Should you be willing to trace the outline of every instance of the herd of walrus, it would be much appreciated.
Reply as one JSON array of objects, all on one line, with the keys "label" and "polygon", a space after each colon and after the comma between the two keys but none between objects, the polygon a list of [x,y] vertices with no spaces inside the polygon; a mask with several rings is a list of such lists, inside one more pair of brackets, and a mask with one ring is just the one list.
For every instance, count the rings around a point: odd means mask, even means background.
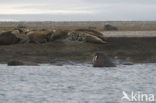
[{"label": "herd of walrus", "polygon": [[[44,43],[57,41],[72,42],[81,42],[98,43],[102,43],[100,44],[106,43],[106,39],[103,35],[103,34],[95,30],[89,29],[85,29],[67,30],[62,30],[58,29],[54,30],[44,29],[31,29],[31,30],[27,28],[22,26],[23,27],[17,27],[12,30],[8,31],[2,31],[0,34],[0,45],[6,45],[17,44],[34,43],[39,44]],[[98,53],[94,56],[93,65],[95,67],[112,67],[116,66],[109,60],[109,58],[102,53]],[[24,65],[22,62],[18,61],[12,61],[7,63],[9,64],[7,65],[13,65],[15,66],[20,65]]]},{"label": "herd of walrus", "polygon": [[54,30],[42,29],[35,30],[37,29],[31,30],[25,27],[17,27],[10,31],[1,31],[0,36],[0,45],[20,44],[27,43],[44,43],[51,42],[59,40],[66,41],[75,41],[82,42],[99,43],[106,43],[106,39],[103,35],[103,34],[99,32],[94,30],[86,29],[69,30],[62,30],[58,29]]}]

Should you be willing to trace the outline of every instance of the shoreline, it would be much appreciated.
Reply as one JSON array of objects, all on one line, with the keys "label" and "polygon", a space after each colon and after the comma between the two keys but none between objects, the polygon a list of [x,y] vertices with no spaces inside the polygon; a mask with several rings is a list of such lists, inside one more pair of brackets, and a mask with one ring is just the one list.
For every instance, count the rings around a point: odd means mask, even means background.
[{"label": "shoreline", "polygon": [[36,28],[55,28],[66,29],[70,29],[87,28],[93,28],[101,31],[103,30],[105,25],[109,24],[114,26],[118,28],[119,30],[124,31],[128,31],[126,30],[133,31],[147,31],[156,30],[156,21],[26,21],[28,22],[24,21],[18,21],[20,22],[11,21],[5,22],[7,21],[0,21],[0,28],[4,27],[7,28],[18,27],[16,26],[21,25],[32,28],[34,27],[34,28],[38,27]]}]

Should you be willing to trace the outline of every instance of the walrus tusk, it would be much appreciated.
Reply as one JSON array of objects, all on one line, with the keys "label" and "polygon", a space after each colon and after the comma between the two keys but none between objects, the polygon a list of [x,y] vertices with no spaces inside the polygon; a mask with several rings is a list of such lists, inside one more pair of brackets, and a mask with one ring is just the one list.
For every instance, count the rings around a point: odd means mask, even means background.
[{"label": "walrus tusk", "polygon": [[97,56],[96,55],[93,59],[93,63],[94,62],[97,60]]}]

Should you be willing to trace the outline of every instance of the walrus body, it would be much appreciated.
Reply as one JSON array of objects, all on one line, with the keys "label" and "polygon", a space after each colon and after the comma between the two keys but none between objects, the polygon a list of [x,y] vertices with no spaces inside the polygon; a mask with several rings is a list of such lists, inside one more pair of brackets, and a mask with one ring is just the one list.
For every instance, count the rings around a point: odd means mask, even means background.
[{"label": "walrus body", "polygon": [[10,31],[6,32],[4,32],[0,34],[0,45],[7,45],[14,44],[18,42],[18,39],[15,34],[14,34]]},{"label": "walrus body", "polygon": [[67,37],[68,31],[64,30],[53,30],[53,35],[51,36],[50,41],[53,41],[61,39],[65,39]]},{"label": "walrus body", "polygon": [[29,41],[29,39],[27,35],[22,33],[21,34],[19,30],[13,30],[12,32],[18,39],[18,43],[28,43]]},{"label": "walrus body", "polygon": [[95,30],[89,29],[78,29],[75,31],[83,32],[89,34],[93,36],[95,36],[103,40],[104,42],[106,39],[103,34]]},{"label": "walrus body", "polygon": [[29,32],[28,35],[30,42],[35,43],[45,43],[49,41],[51,36],[52,36],[52,32],[42,31],[31,31],[33,32]]},{"label": "walrus body", "polygon": [[105,43],[105,41],[104,41],[100,38],[96,36],[85,32],[75,31],[74,32],[70,32],[68,35],[70,39],[70,40],[75,41],[87,42],[94,43]]}]

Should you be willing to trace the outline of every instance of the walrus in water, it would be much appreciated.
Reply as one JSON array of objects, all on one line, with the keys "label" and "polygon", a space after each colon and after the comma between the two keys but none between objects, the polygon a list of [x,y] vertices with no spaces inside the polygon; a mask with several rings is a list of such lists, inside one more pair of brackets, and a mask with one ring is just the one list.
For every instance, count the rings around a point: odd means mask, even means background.
[{"label": "walrus in water", "polygon": [[103,52],[99,52],[98,54],[97,52],[93,58],[93,67],[115,67],[115,64],[111,62],[111,61]]}]

